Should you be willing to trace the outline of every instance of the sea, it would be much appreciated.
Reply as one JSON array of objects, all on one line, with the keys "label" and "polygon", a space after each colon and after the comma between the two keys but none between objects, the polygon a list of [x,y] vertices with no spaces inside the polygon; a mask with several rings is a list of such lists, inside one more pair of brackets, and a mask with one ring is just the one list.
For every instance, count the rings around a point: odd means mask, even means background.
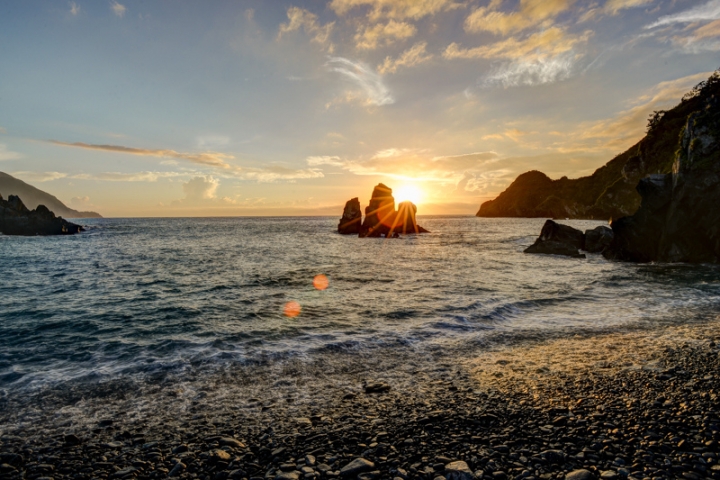
[{"label": "sea", "polygon": [[[337,235],[337,217],[150,218],[81,219],[87,231],[79,235],[56,237],[0,237],[0,395],[21,395],[79,382],[85,385],[120,379],[138,381],[202,376],[248,365],[314,361],[320,358],[341,361],[359,356],[376,359],[436,355],[467,358],[500,344],[533,342],[579,335],[588,336],[716,319],[720,312],[720,267],[711,265],[637,264],[609,261],[594,253],[583,259],[523,254],[539,233],[545,219],[493,219],[464,216],[420,216],[418,222],[432,233],[391,239]],[[571,220],[562,222],[581,229],[594,228],[602,222]]]}]

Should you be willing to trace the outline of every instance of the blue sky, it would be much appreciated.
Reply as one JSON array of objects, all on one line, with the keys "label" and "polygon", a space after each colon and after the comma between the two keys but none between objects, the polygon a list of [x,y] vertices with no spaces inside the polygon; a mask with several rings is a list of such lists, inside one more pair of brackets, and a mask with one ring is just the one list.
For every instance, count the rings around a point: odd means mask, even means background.
[{"label": "blue sky", "polygon": [[358,196],[365,204],[374,184],[382,181],[394,188],[414,184],[423,191],[419,214],[473,214],[481,202],[493,197],[524,171],[538,168],[553,177],[586,175],[642,138],[649,112],[677,104],[682,94],[720,66],[720,0],[701,1],[603,0],[591,2],[564,0],[479,1],[429,0],[233,1],[8,1],[0,6],[0,169],[50,192],[75,208],[92,209],[109,216],[250,215],[336,214],[347,199]]}]

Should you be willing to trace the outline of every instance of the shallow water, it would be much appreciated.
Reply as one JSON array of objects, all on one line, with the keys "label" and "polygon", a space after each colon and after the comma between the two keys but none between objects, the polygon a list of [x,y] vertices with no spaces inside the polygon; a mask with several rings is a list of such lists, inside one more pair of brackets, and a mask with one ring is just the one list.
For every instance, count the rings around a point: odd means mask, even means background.
[{"label": "shallow water", "polygon": [[[483,219],[471,217],[420,217],[420,223],[434,233],[397,239],[361,239],[334,233],[338,219],[322,217],[277,218],[147,219],[84,219],[88,232],[70,237],[0,237],[0,390],[19,392],[79,379],[93,381],[154,376],[295,358],[315,359],[322,355],[443,351],[462,354],[513,338],[537,340],[580,333],[637,328],[715,318],[720,310],[720,269],[714,266],[640,265],[610,262],[595,254],[584,260],[521,253],[536,238],[545,219]],[[303,309],[297,318],[285,317],[282,310],[288,301],[297,301]],[[313,278],[320,273],[329,277],[329,288],[322,291],[313,288]],[[600,222],[565,221],[581,229],[592,228]]]}]

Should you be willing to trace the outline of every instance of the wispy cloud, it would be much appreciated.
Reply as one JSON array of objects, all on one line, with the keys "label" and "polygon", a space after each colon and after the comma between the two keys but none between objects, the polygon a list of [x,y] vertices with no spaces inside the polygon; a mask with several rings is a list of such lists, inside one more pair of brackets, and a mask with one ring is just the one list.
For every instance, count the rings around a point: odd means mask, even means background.
[{"label": "wispy cloud", "polygon": [[429,15],[433,15],[441,11],[463,7],[463,4],[452,0],[332,0],[329,5],[332,10],[338,15],[345,15],[352,9],[364,7],[369,9],[368,18],[372,20],[377,20],[383,18],[406,19],[414,19],[416,20]]},{"label": "wispy cloud", "polygon": [[70,3],[69,1],[70,10],[70,14],[74,16],[76,16],[80,11],[80,7],[76,2],[72,1]]},{"label": "wispy cloud", "polygon": [[523,59],[500,66],[483,78],[481,82],[485,86],[499,85],[504,87],[531,86],[553,83],[567,79],[574,75],[577,56],[573,51],[547,58]]},{"label": "wispy cloud", "polygon": [[341,74],[352,82],[363,91],[369,104],[380,106],[384,105],[393,104],[395,101],[389,90],[383,82],[382,77],[365,64],[360,62],[354,62],[348,59],[341,57],[330,57],[326,65],[330,68],[330,70]]},{"label": "wispy cloud", "polygon": [[587,41],[592,32],[587,31],[580,35],[567,34],[564,30],[558,27],[553,27],[533,34],[525,38],[510,37],[501,41],[479,47],[464,49],[454,42],[449,45],[442,55],[447,59],[462,58],[468,59],[477,58],[484,58],[491,59],[496,58],[519,59],[528,59],[552,56],[565,53],[573,49],[576,45]]},{"label": "wispy cloud", "polygon": [[40,172],[22,171],[12,172],[12,175],[23,180],[35,182],[44,182],[51,181],[67,177],[69,174],[58,172]]},{"label": "wispy cloud", "polygon": [[216,152],[190,153],[183,153],[167,149],[143,149],[123,146],[96,144],[90,144],[79,142],[69,143],[50,139],[50,143],[61,146],[128,154],[134,155],[182,159],[198,164],[226,169],[232,169],[233,167],[225,161],[232,160],[234,156]]},{"label": "wispy cloud", "polygon": [[70,175],[69,178],[81,180],[92,180],[114,182],[155,182],[159,179],[164,178],[168,178],[181,177],[187,175],[179,172],[159,172],[145,171],[143,172],[105,172],[90,174],[78,174]]},{"label": "wispy cloud", "polygon": [[309,11],[298,7],[290,7],[287,11],[288,23],[281,24],[279,29],[277,38],[279,40],[287,33],[303,29],[305,33],[311,37],[311,41],[321,44],[328,45],[331,50],[330,37],[334,26],[334,22],[330,22],[324,25],[321,25],[316,15]]},{"label": "wispy cloud", "polygon": [[656,21],[646,26],[645,29],[649,29],[661,26],[679,23],[688,23],[710,21],[720,19],[720,0],[711,0],[706,3],[674,14],[662,16]]},{"label": "wispy cloud", "polygon": [[310,166],[319,166],[323,165],[336,166],[342,167],[346,164],[341,160],[339,156],[310,156],[306,158],[306,163]]},{"label": "wispy cloud", "polygon": [[127,10],[125,6],[121,4],[114,0],[111,4],[111,8],[114,14],[117,16],[121,18],[125,15],[126,11]]},{"label": "wispy cloud", "polygon": [[465,22],[465,31],[474,32],[486,31],[499,34],[506,34],[521,31],[538,25],[545,21],[553,19],[563,12],[569,9],[574,0],[520,0],[519,10],[507,13],[500,10],[503,0],[492,0],[488,6],[476,9],[468,16]]},{"label": "wispy cloud", "polygon": [[358,28],[358,32],[355,36],[356,48],[360,49],[371,50],[378,48],[380,46],[388,46],[396,41],[409,38],[415,35],[417,31],[414,25],[401,21],[391,20],[386,23],[380,23],[372,25],[362,25]]},{"label": "wispy cloud", "polygon": [[603,7],[603,11],[608,14],[615,15],[621,11],[621,10],[639,7],[650,3],[654,0],[608,0]]},{"label": "wispy cloud", "polygon": [[143,149],[131,147],[112,145],[100,145],[77,142],[72,143],[50,140],[50,143],[61,146],[94,150],[133,155],[185,160],[195,164],[219,169],[229,175],[239,178],[251,179],[261,182],[272,182],[280,180],[293,180],[313,178],[320,178],[324,176],[322,172],[314,169],[304,170],[297,170],[278,165],[271,165],[260,168],[256,167],[244,167],[232,165],[226,161],[236,159],[233,155],[216,152],[188,153],[183,153],[168,149]]},{"label": "wispy cloud", "polygon": [[409,49],[405,51],[397,58],[393,59],[389,56],[386,57],[383,64],[379,65],[378,70],[380,74],[391,73],[395,73],[399,67],[410,67],[424,63],[432,59],[433,55],[426,52],[427,42],[418,42]]},{"label": "wispy cloud", "polygon": [[340,167],[356,175],[383,175],[395,178],[447,183],[455,183],[462,177],[465,172],[476,172],[481,170],[497,160],[499,156],[494,152],[480,152],[451,156],[432,156],[425,150],[402,148],[389,148],[377,152],[369,158],[361,159],[345,159],[335,156],[315,156],[306,158],[308,165],[328,165]]},{"label": "wispy cloud", "polygon": [[488,45],[472,48],[463,48],[456,43],[450,44],[443,53],[445,59],[504,59],[508,61],[485,76],[481,83],[485,85],[500,85],[506,87],[539,85],[565,80],[574,74],[576,62],[584,56],[576,50],[580,46],[586,44],[593,32],[587,31],[578,35],[569,34],[559,27],[552,27],[524,38],[512,37]]}]

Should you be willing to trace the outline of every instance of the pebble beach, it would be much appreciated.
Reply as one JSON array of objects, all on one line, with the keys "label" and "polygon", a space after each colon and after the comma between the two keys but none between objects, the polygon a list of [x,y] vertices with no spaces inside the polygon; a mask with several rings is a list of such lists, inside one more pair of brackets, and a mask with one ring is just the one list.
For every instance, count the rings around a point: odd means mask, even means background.
[{"label": "pebble beach", "polygon": [[83,384],[47,389],[28,395],[5,395],[0,404],[0,476],[9,479],[141,479],[172,478],[214,480],[235,479],[323,479],[327,478],[390,479],[591,479],[720,478],[720,335],[717,320],[697,324],[587,336],[549,338],[540,342],[515,339],[462,359],[440,355],[417,362],[398,354],[394,364],[367,354],[332,362],[321,358],[239,367],[202,383],[202,390],[193,387],[199,378],[165,383],[109,381],[90,387]]}]

